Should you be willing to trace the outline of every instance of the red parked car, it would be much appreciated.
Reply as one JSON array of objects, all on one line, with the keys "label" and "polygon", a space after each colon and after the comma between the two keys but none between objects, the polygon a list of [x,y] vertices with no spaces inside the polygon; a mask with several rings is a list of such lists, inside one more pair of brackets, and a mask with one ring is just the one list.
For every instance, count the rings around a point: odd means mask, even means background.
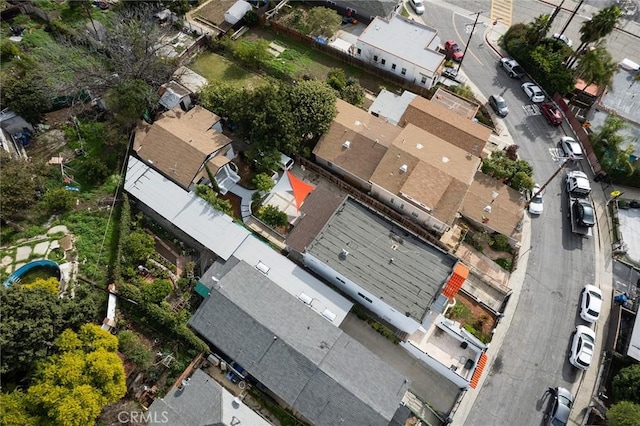
[{"label": "red parked car", "polygon": [[559,110],[551,103],[544,103],[540,105],[541,113],[551,125],[557,126],[561,124],[563,120],[563,117]]},{"label": "red parked car", "polygon": [[446,42],[444,47],[446,52],[447,57],[457,62],[461,61],[463,56],[463,52],[454,40],[450,40]]}]

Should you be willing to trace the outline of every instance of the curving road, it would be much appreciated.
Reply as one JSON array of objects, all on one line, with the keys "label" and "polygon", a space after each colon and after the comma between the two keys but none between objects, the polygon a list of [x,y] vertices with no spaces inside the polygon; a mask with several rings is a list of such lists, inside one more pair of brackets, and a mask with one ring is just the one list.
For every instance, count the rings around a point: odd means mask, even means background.
[{"label": "curving road", "polygon": [[[464,421],[456,419],[456,424],[485,426],[506,424],[525,425],[542,424],[548,401],[544,397],[544,391],[550,386],[562,386],[572,390],[576,388],[582,375],[567,362],[571,335],[576,325],[581,323],[578,314],[579,291],[584,285],[594,281],[594,240],[581,238],[571,233],[569,221],[564,214],[566,201],[562,190],[563,172],[547,187],[544,199],[544,213],[539,217],[532,218],[531,235],[531,248],[525,279],[519,299],[510,303],[517,303],[517,309],[498,356],[494,361],[483,386],[472,409]],[[555,172],[559,164],[557,143],[565,130],[550,126],[522,92],[519,81],[511,79],[499,68],[497,54],[484,43],[484,32],[489,19],[484,17],[485,27],[477,27],[461,68],[486,97],[492,94],[502,94],[511,111],[503,122],[520,148],[519,155],[533,165],[536,180],[542,183]],[[427,24],[437,28],[443,40],[454,38],[462,45],[466,43],[469,29],[478,10],[490,11],[489,2],[468,0],[460,3],[466,10],[451,3],[429,2],[423,19]],[[527,1],[524,6],[528,14],[538,2]],[[518,15],[514,6],[514,22],[529,20]]]}]

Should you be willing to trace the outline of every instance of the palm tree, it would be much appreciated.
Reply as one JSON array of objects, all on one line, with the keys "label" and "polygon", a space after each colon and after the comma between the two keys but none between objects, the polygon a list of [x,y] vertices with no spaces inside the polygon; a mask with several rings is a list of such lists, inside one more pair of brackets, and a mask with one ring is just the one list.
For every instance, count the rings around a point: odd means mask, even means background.
[{"label": "palm tree", "polygon": [[610,34],[615,28],[622,14],[621,10],[617,5],[613,5],[602,10],[598,13],[593,15],[591,19],[583,22],[579,31],[581,35],[580,38],[581,43],[567,63],[567,67],[573,66],[579,54],[581,54],[589,44],[598,40]]},{"label": "palm tree", "polygon": [[599,42],[596,46],[585,53],[579,60],[574,70],[574,78],[583,80],[585,84],[583,91],[591,84],[595,83],[598,87],[597,97],[603,94],[617,70],[618,67],[607,50],[605,49],[604,44]]},{"label": "palm tree", "polygon": [[611,113],[605,120],[601,128],[596,132],[590,134],[589,138],[593,145],[596,152],[600,152],[599,159],[603,168],[609,172],[614,171],[630,176],[634,173],[635,169],[634,163],[630,160],[634,150],[634,146],[628,143],[625,149],[621,147],[623,143],[628,142],[624,136],[617,133],[627,126],[626,122],[621,118]]},{"label": "palm tree", "polygon": [[533,22],[532,22],[527,25],[526,36],[528,42],[533,46],[537,45],[546,35],[547,33],[550,20],[550,15],[544,14],[535,18]]}]

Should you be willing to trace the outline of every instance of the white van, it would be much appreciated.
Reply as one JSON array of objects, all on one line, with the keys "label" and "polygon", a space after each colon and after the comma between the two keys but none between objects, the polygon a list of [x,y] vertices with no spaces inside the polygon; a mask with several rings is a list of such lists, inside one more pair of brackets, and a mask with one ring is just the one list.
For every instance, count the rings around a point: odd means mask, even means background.
[{"label": "white van", "polygon": [[414,10],[416,14],[421,15],[425,12],[425,8],[422,0],[409,0],[409,2]]},{"label": "white van", "polygon": [[293,167],[294,163],[294,160],[282,153],[280,153],[281,158],[280,161],[279,165],[284,171],[289,170]]}]

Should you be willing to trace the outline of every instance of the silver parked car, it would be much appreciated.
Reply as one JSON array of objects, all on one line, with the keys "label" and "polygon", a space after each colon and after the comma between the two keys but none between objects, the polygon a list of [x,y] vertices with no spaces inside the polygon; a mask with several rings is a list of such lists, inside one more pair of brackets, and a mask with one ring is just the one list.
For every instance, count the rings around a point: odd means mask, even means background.
[{"label": "silver parked car", "polygon": [[558,387],[550,390],[553,398],[554,398],[550,412],[545,415],[548,422],[544,423],[548,426],[564,426],[567,424],[573,403],[573,395],[566,388]]},{"label": "silver parked car", "polygon": [[502,96],[498,95],[491,95],[489,98],[489,103],[492,108],[498,116],[505,117],[509,112],[509,110],[505,100],[504,100]]}]

